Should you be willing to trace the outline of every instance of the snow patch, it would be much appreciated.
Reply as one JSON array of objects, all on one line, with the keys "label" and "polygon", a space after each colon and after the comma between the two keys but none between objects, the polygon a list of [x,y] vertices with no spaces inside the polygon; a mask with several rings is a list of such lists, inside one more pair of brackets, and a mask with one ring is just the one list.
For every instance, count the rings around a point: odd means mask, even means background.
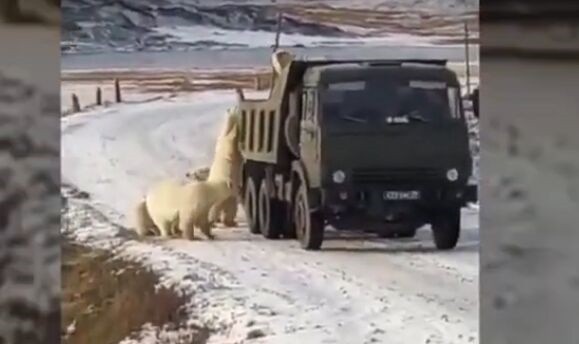
[{"label": "snow patch", "polygon": [[[271,46],[275,39],[275,32],[261,31],[249,31],[227,30],[215,27],[205,26],[174,26],[172,27],[159,27],[154,29],[157,33],[172,36],[167,42],[174,43],[181,43],[194,44],[199,42],[201,37],[206,41],[210,41],[219,45],[230,46],[238,45],[251,48]],[[403,33],[395,34],[386,34],[374,37],[359,37],[355,38],[337,37],[332,37],[284,33],[280,38],[280,46],[303,46],[307,47],[328,46],[350,46],[354,45],[397,46],[442,46],[436,41],[440,41],[441,37],[422,37]],[[459,45],[447,45],[450,46],[461,46]]]}]

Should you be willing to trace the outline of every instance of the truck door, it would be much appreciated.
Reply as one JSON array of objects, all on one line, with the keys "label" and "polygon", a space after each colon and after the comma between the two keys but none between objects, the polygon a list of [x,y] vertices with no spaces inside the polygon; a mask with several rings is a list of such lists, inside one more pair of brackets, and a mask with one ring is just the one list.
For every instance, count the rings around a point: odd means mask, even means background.
[{"label": "truck door", "polygon": [[304,88],[302,95],[302,114],[300,124],[300,156],[306,170],[306,174],[310,183],[310,187],[320,187],[320,154],[319,145],[320,135],[317,111],[318,102],[317,95],[317,90],[312,88]]}]

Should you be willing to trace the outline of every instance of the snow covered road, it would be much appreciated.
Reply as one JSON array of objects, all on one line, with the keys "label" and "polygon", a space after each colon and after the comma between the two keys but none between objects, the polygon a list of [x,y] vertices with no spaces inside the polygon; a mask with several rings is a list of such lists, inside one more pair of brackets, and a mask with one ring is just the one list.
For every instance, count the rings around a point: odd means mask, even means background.
[{"label": "snow covered road", "polygon": [[[69,199],[69,212],[74,224],[67,229],[79,240],[98,246],[112,240],[121,245],[119,254],[148,263],[166,280],[193,294],[191,306],[199,319],[217,331],[209,342],[220,343],[387,343],[391,344],[444,343],[478,343],[478,210],[464,210],[463,233],[458,248],[449,252],[434,251],[429,229],[421,229],[415,239],[391,241],[358,234],[329,232],[321,252],[304,252],[295,241],[269,241],[249,233],[240,218],[240,229],[216,229],[217,241],[137,240],[116,225],[126,226],[126,214],[154,180],[169,176],[182,176],[189,168],[207,166],[212,155],[214,140],[226,109],[235,102],[234,92],[219,91],[196,94],[137,104],[125,104],[62,118],[62,181],[88,193],[90,200]],[[259,328],[266,336],[246,341],[247,333]],[[94,211],[96,215],[87,215],[87,211]]]}]

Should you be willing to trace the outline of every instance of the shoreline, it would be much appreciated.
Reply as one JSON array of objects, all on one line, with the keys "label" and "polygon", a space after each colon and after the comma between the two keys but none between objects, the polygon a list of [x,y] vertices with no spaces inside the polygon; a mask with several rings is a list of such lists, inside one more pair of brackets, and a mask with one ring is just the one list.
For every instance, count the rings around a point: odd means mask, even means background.
[{"label": "shoreline", "polygon": [[[61,71],[81,70],[150,69],[171,69],[175,70],[192,69],[252,69],[256,67],[265,67],[270,66],[271,48],[253,48],[249,49],[233,49],[211,50],[145,52],[130,52],[123,53],[115,52],[91,54],[66,54],[61,57]],[[457,63],[464,63],[465,51],[463,46],[350,46],[342,47],[285,48],[299,57],[338,59],[350,59],[354,58],[367,59],[400,59],[404,58],[425,59],[446,59],[450,62]],[[471,63],[478,63],[479,57],[478,45],[472,44],[470,48]]]}]

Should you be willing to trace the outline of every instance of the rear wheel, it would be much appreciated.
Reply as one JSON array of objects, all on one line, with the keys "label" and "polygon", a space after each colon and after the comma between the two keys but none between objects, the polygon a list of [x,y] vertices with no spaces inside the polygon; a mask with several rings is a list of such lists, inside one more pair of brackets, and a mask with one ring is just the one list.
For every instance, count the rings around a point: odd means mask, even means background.
[{"label": "rear wheel", "polygon": [[293,219],[297,238],[302,248],[308,250],[320,250],[324,236],[324,223],[322,215],[320,212],[310,212],[310,207],[307,195],[307,186],[301,183],[295,197],[293,213]]},{"label": "rear wheel", "polygon": [[259,228],[264,237],[270,239],[277,239],[281,235],[282,229],[282,214],[280,210],[280,202],[270,198],[270,192],[267,181],[266,179],[262,179],[259,191],[258,202],[259,224]]},{"label": "rear wheel", "polygon": [[260,232],[259,223],[257,215],[257,197],[256,184],[253,177],[249,176],[251,177],[247,177],[244,195],[244,208],[247,222],[250,232],[254,234],[259,234]]},{"label": "rear wheel", "polygon": [[440,250],[449,250],[455,248],[458,242],[461,227],[460,214],[460,208],[453,208],[451,209],[443,210],[440,214],[436,216],[432,224],[433,236],[436,248]]}]

